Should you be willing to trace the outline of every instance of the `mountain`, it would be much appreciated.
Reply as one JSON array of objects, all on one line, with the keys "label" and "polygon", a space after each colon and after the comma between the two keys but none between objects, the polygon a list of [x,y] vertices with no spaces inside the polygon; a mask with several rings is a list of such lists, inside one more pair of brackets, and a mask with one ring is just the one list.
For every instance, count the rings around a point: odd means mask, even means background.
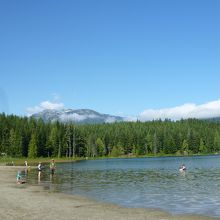
[{"label": "mountain", "polygon": [[57,121],[65,123],[73,122],[81,124],[88,124],[107,123],[124,121],[124,118],[119,116],[114,116],[107,114],[102,114],[90,109],[80,109],[76,110],[70,109],[64,109],[60,110],[44,110],[38,113],[36,113],[30,116],[36,119],[41,119],[46,122],[53,122]]},{"label": "mountain", "polygon": [[214,117],[212,118],[206,118],[205,120],[213,121],[218,122],[220,122],[220,117]]}]

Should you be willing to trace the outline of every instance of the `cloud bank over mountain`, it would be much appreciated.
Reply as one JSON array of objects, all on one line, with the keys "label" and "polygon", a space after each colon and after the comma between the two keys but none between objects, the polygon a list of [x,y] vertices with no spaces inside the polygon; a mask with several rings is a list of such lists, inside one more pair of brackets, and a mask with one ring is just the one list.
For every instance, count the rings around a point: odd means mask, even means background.
[{"label": "cloud bank over mountain", "polygon": [[[220,99],[213,101],[209,102],[199,105],[194,104],[196,103],[188,103],[170,108],[152,109],[147,109],[142,112],[137,116],[119,117],[121,122],[122,117],[124,121],[134,121],[138,120],[143,121],[148,121],[161,119],[162,120],[166,119],[177,120],[191,118],[195,118],[202,119],[218,117],[220,116]],[[29,116],[34,115],[47,110],[56,111],[57,115],[59,110],[59,117],[60,121],[82,121],[87,119],[91,120],[97,118],[97,112],[93,111],[85,112],[85,110],[81,113],[77,110],[73,111],[72,109],[66,109],[63,103],[59,102],[43,101],[37,106],[27,108],[27,115]],[[111,122],[118,121],[114,117],[110,116],[109,118],[105,118],[106,122]]]},{"label": "cloud bank over mountain", "polygon": [[205,119],[206,118],[212,118],[220,116],[220,99],[218,100],[209,102],[199,105],[197,105],[193,103],[188,103],[178,106],[170,108],[154,109],[147,109],[141,113],[137,118],[141,121],[145,121],[161,119],[162,120],[166,119],[177,120],[191,118]]},{"label": "cloud bank over mountain", "polygon": [[30,116],[37,113],[41,112],[45,110],[60,110],[64,108],[64,104],[62,103],[52,102],[48,101],[44,101],[42,102],[38,105],[33,107],[28,107],[26,111],[27,111],[27,115]]},{"label": "cloud bank over mountain", "polygon": [[36,119],[41,119],[46,122],[55,122],[57,121],[65,123],[69,123],[71,122],[83,124],[109,123],[123,121],[124,119],[123,117],[110,115],[108,114],[102,114],[93,110],[89,109],[75,109],[77,110],[69,109],[65,109],[63,103],[54,103],[47,101],[43,102],[39,104],[41,105],[33,107],[27,109],[28,116],[30,116]]}]

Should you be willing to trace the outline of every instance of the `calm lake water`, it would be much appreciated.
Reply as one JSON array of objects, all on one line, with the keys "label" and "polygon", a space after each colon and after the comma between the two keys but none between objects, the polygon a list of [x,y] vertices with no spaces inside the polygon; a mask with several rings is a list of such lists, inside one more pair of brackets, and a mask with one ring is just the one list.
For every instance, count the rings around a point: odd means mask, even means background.
[{"label": "calm lake water", "polygon": [[[220,217],[220,156],[204,156],[200,157],[173,157],[151,158],[108,159],[96,160],[89,160],[72,163],[63,163],[57,164],[57,173],[51,178],[46,168],[42,173],[40,181],[37,178],[36,172],[30,172],[29,176],[29,180],[44,185],[46,189],[72,194],[82,195],[88,197],[101,201],[112,203],[127,207],[158,208],[174,214],[198,214],[210,216]],[[179,172],[178,168],[183,162],[187,167],[187,171],[183,173]]]}]

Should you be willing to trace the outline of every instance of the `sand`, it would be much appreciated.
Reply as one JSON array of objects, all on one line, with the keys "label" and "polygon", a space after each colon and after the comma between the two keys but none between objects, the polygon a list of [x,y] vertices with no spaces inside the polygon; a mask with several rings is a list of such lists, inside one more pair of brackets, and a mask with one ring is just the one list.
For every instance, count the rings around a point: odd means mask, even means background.
[{"label": "sand", "polygon": [[44,220],[57,219],[62,219],[69,220],[67,219],[82,220],[111,220],[115,219],[120,220],[168,220],[168,219],[175,220],[193,220],[218,219],[199,216],[191,216],[171,215],[162,211],[146,209],[126,208],[109,204],[104,204],[81,197],[68,195],[61,193],[53,193],[43,189],[41,186],[33,186],[28,183],[22,184],[16,184],[15,179],[17,170],[22,168],[14,167],[0,166],[0,219],[9,220],[25,220],[40,219]]}]

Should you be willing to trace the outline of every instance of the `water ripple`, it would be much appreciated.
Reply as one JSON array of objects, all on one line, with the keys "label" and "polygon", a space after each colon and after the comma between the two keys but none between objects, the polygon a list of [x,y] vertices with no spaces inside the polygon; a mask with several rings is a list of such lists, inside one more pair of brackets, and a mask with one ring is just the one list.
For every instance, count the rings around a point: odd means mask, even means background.
[{"label": "water ripple", "polygon": [[[155,158],[111,159],[107,159],[92,161],[84,161],[77,163],[61,164],[57,165],[57,172],[53,181],[53,186],[56,190],[68,193],[77,194],[95,198],[102,201],[113,203],[128,207],[155,208],[159,208],[174,214],[199,214],[220,217],[220,156],[208,157],[192,157],[180,158],[176,157],[168,158]],[[188,168],[186,172],[181,173],[177,170],[181,163],[185,163]],[[44,181],[49,181],[46,177]]]}]

